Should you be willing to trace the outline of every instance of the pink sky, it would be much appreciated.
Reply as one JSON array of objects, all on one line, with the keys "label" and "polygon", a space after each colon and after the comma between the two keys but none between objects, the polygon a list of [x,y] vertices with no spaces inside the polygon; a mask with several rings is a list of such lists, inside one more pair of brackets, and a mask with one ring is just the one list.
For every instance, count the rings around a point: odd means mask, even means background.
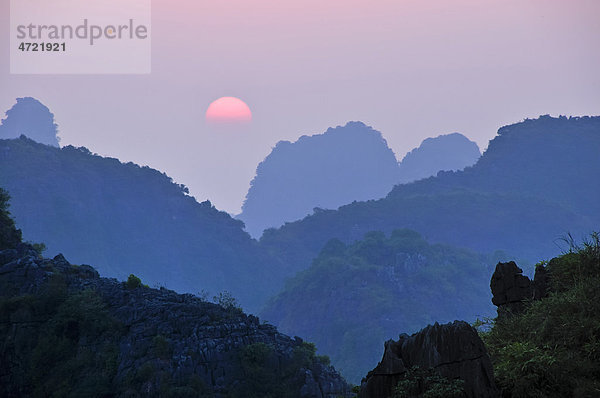
[{"label": "pink sky", "polygon": [[[8,37],[0,36],[0,113],[11,107],[17,97],[32,96],[41,100],[55,113],[63,144],[83,145],[98,153],[155,167],[190,187],[191,193],[201,200],[209,198],[218,208],[237,213],[256,167],[279,139],[296,140],[301,134],[314,134],[351,120],[361,120],[381,131],[399,159],[425,138],[457,130],[485,147],[500,126],[543,114],[568,115],[600,114],[600,2],[595,0],[381,1],[277,1],[273,0],[173,1],[153,1],[152,46],[152,75],[22,76],[8,74]],[[238,96],[253,109],[252,127],[241,131],[216,131],[205,124],[204,115],[209,103],[222,96]],[[8,27],[8,0],[0,0],[0,28]]]}]

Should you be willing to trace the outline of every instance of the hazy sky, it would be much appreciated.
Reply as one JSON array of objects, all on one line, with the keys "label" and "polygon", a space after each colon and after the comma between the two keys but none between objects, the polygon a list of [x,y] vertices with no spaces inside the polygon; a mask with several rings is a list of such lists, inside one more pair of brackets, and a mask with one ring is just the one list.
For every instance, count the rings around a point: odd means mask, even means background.
[{"label": "hazy sky", "polygon": [[[277,0],[155,0],[152,4],[152,73],[148,75],[9,75],[8,35],[0,36],[0,113],[12,107],[16,97],[33,96],[45,103],[55,115],[63,145],[87,146],[93,152],[157,168],[187,186],[198,200],[210,199],[220,210],[238,212],[257,165],[279,140],[296,140],[300,135],[318,133],[351,120],[361,120],[381,131],[399,159],[426,137],[457,131],[476,141],[483,150],[500,126],[543,114],[600,115],[600,0],[439,0],[435,1]],[[222,96],[235,96],[244,100],[254,112],[252,126],[241,131],[217,131],[205,124],[204,113],[210,102]],[[9,0],[0,0],[0,31],[8,32]]]}]

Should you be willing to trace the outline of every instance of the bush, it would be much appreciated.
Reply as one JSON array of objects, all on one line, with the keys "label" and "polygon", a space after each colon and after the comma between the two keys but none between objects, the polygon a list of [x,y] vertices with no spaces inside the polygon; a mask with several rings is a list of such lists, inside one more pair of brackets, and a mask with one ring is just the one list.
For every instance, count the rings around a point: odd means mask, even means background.
[{"label": "bush", "polygon": [[237,299],[233,297],[231,293],[227,291],[222,291],[217,296],[213,296],[213,302],[219,305],[228,310],[243,311]]},{"label": "bush", "polygon": [[573,247],[570,252],[549,261],[546,269],[550,278],[551,291],[546,298],[528,303],[522,313],[508,317],[498,318],[492,328],[482,336],[492,357],[497,383],[507,397],[538,397],[597,396],[600,389],[600,297],[600,244],[597,233],[581,247]]},{"label": "bush", "polygon": [[459,398],[466,397],[463,380],[451,380],[442,376],[433,369],[429,369],[425,370],[416,366],[408,370],[405,374],[403,379],[399,381],[397,387],[395,388],[393,398]]},{"label": "bush", "polygon": [[21,231],[16,228],[14,220],[12,219],[8,210],[10,197],[7,191],[1,188],[0,189],[0,250],[2,250],[15,247],[22,239]]},{"label": "bush", "polygon": [[128,278],[126,283],[126,287],[129,289],[135,289],[141,287],[142,285],[141,279],[137,277],[133,274],[130,274]]}]

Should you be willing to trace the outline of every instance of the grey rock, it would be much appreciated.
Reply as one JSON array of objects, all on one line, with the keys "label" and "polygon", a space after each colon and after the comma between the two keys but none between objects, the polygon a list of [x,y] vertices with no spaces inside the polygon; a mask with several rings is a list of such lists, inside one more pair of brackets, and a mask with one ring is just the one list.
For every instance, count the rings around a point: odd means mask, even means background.
[{"label": "grey rock", "polygon": [[385,344],[385,349],[383,357],[379,364],[362,381],[360,398],[384,398],[391,397],[394,389],[410,367],[418,366],[423,369],[432,368],[442,376],[451,379],[459,379],[464,381],[466,396],[470,398],[480,397],[485,398],[499,397],[499,390],[495,387],[492,365],[484,345],[474,329],[464,321],[457,321],[443,325],[436,324],[429,326],[411,336],[401,334],[398,341],[389,340]]},{"label": "grey rock", "polygon": [[490,286],[492,294],[492,303],[498,307],[498,313],[500,317],[507,312],[511,312],[516,313],[521,311],[523,307],[523,300],[533,299],[533,287],[532,283],[528,277],[522,274],[522,269],[518,267],[514,261],[503,263],[498,263],[490,281]]},{"label": "grey rock", "polygon": [[[28,295],[42,295],[49,279],[59,276],[68,291],[74,293],[92,289],[103,301],[109,314],[119,326],[120,333],[115,342],[118,349],[117,370],[113,382],[115,386],[124,385],[141,367],[150,366],[173,380],[187,381],[194,377],[202,382],[210,396],[219,397],[229,396],[231,389],[245,377],[240,358],[240,350],[251,344],[264,343],[270,347],[271,355],[266,365],[276,374],[282,374],[287,363],[291,363],[293,351],[304,343],[301,339],[293,339],[280,333],[271,325],[261,324],[258,318],[236,309],[227,309],[189,294],[182,295],[167,289],[154,289],[143,287],[128,289],[125,284],[114,279],[100,278],[97,271],[88,265],[72,265],[61,254],[51,259],[42,259],[25,248],[19,252],[27,255],[19,258],[15,251],[5,250],[0,253],[0,299]],[[30,393],[21,382],[27,372],[18,364],[32,347],[16,344],[11,336],[35,336],[30,329],[42,324],[40,320],[32,319],[35,314],[21,311],[17,314],[10,314],[0,320],[0,396],[22,396]],[[323,365],[316,357],[308,368],[300,368],[297,373],[289,376],[287,380],[298,386],[298,396],[314,398],[349,397],[349,386],[332,367]],[[146,380],[136,393],[145,396],[159,396],[162,386],[161,378]],[[78,344],[84,346],[103,343],[91,340],[86,336],[79,336]],[[157,339],[162,341],[165,348],[162,353],[156,350]]]}]

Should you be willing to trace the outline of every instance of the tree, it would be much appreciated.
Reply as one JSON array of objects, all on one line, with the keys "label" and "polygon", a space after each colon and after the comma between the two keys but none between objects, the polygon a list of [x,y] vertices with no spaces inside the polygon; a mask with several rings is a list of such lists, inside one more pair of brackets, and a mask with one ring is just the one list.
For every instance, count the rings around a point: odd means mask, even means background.
[{"label": "tree", "polygon": [[10,197],[7,191],[1,188],[0,189],[0,250],[2,250],[15,247],[19,242],[20,244],[22,238],[21,231],[16,228],[14,221],[11,217],[8,210]]}]

